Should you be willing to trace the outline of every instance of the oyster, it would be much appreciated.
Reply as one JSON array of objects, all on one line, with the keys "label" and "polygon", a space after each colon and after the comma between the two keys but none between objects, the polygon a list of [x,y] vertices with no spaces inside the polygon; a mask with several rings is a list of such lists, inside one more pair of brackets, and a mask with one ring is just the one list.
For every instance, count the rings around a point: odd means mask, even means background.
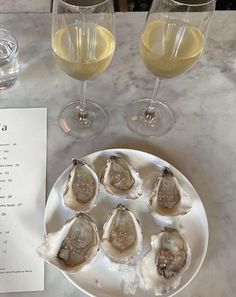
[{"label": "oyster", "polygon": [[132,258],[140,253],[142,248],[142,242],[143,238],[141,228],[139,223],[131,211],[124,207],[123,205],[119,204],[111,213],[104,225],[102,239],[101,243],[101,247],[104,252],[109,259],[117,263],[128,263]]},{"label": "oyster", "polygon": [[77,211],[88,211],[93,205],[96,198],[98,194],[99,188],[99,182],[98,178],[96,174],[84,161],[73,159],[73,166],[70,172],[68,180],[65,191],[63,197],[65,205],[71,209]]},{"label": "oyster", "polygon": [[99,239],[97,227],[91,218],[85,213],[80,212],[67,220],[66,224],[57,232],[48,234],[42,245],[37,249],[38,255],[46,261],[58,267],[62,270],[67,272],[74,273],[81,270],[92,261],[95,257],[98,251],[99,247]]},{"label": "oyster", "polygon": [[111,156],[107,161],[105,168],[104,173],[101,179],[102,184],[103,184],[106,191],[114,195],[117,195],[125,198],[132,199],[137,199],[142,193],[142,181],[137,170],[132,167],[127,161],[118,156]]},{"label": "oyster", "polygon": [[155,212],[161,215],[174,216],[183,215],[187,213],[191,209],[192,205],[192,201],[191,197],[187,194],[179,184],[177,180],[174,176],[172,172],[168,167],[164,167],[161,175],[158,179],[156,183],[155,187],[151,195],[149,202]]},{"label": "oyster", "polygon": [[189,247],[186,241],[179,233],[176,229],[169,228],[165,228],[159,235],[153,235],[151,238],[151,250],[146,254],[142,260],[141,267],[141,272],[144,282],[146,289],[152,289],[155,291],[155,295],[161,295],[175,289],[179,285],[184,272],[189,268],[191,261],[191,252]]}]

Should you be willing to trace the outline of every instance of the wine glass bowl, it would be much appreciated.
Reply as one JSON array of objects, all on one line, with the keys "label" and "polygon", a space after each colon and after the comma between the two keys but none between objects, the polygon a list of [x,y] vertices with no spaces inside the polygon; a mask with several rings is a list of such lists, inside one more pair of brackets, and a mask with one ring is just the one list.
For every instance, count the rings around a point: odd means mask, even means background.
[{"label": "wine glass bowl", "polygon": [[156,76],[160,78],[170,78],[175,77],[189,70],[197,61],[201,55],[204,44],[204,37],[200,30],[193,26],[187,23],[176,20],[159,20],[150,22],[143,34],[141,40],[140,51],[142,59],[147,68]]},{"label": "wine glass bowl", "polygon": [[53,49],[54,55],[58,63],[65,73],[74,78],[82,81],[94,78],[104,71],[108,66],[112,59],[114,51],[114,38],[110,31],[103,27],[86,21],[78,21],[73,24],[56,32],[54,36]]},{"label": "wine glass bowl", "polygon": [[78,138],[85,138],[97,135],[105,128],[107,121],[107,116],[103,109],[96,103],[90,100],[85,100],[87,80],[95,78],[106,70],[112,59],[115,48],[115,24],[113,4],[113,0],[55,0],[53,6],[52,39],[52,48],[55,59],[60,67],[66,74],[75,79],[81,81],[81,93],[78,101],[68,104],[61,112],[59,119],[60,126],[65,133]]},{"label": "wine glass bowl", "polygon": [[128,126],[131,130],[145,136],[159,136],[164,134],[170,130],[174,121],[173,115],[169,107],[162,102],[157,100],[157,95],[161,79],[170,79],[188,71],[197,63],[202,54],[207,36],[208,26],[215,7],[215,0],[182,0],[178,1],[174,0],[154,0],[148,14],[143,32],[140,39],[140,54],[145,65],[157,78],[156,85],[151,99],[142,99],[132,102],[128,105],[124,116]]}]

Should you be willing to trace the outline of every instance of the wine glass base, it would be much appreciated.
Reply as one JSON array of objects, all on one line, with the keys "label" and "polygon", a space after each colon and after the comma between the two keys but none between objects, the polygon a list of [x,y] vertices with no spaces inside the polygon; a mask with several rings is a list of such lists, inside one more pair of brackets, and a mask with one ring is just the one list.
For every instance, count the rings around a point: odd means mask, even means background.
[{"label": "wine glass base", "polygon": [[155,111],[154,111],[152,116],[147,113],[147,109],[151,103],[152,99],[141,99],[130,103],[125,109],[124,118],[129,129],[141,135],[146,136],[160,136],[168,132],[171,128],[173,124],[174,120],[173,114],[169,108],[165,104],[160,101],[157,102]]},{"label": "wine glass base", "polygon": [[73,102],[64,107],[59,116],[59,123],[60,127],[64,133],[78,139],[83,139],[92,137],[97,135],[103,131],[106,126],[108,119],[106,112],[96,103],[86,99],[86,106],[87,112],[86,116],[79,117],[79,111],[78,102]]}]

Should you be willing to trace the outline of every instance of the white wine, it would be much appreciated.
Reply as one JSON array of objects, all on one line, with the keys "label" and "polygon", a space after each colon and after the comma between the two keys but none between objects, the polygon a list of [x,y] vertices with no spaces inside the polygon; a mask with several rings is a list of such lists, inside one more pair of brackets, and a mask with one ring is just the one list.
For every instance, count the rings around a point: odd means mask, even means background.
[{"label": "white wine", "polygon": [[146,27],[141,38],[140,50],[142,58],[147,68],[155,75],[161,78],[171,78],[183,73],[190,69],[197,61],[201,55],[203,50],[205,40],[201,31],[197,28],[187,23],[176,20],[159,20],[149,23]]},{"label": "white wine", "polygon": [[58,63],[65,72],[72,77],[81,80],[86,80],[97,76],[107,68],[111,61],[114,53],[115,45],[115,39],[112,33],[104,27],[92,23],[84,22],[78,22],[62,28],[56,32],[53,38],[53,43],[52,45],[54,54]]}]

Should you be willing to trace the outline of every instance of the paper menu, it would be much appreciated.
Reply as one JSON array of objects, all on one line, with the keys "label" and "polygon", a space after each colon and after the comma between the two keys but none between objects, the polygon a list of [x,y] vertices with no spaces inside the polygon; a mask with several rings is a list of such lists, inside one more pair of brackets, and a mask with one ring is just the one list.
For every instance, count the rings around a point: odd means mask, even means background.
[{"label": "paper menu", "polygon": [[44,216],[45,202],[46,180],[46,157],[47,123],[47,110],[43,108],[27,109],[0,109],[0,293],[5,292],[36,291],[44,289],[44,263],[38,256],[36,252],[36,247],[40,245],[44,235]]}]

